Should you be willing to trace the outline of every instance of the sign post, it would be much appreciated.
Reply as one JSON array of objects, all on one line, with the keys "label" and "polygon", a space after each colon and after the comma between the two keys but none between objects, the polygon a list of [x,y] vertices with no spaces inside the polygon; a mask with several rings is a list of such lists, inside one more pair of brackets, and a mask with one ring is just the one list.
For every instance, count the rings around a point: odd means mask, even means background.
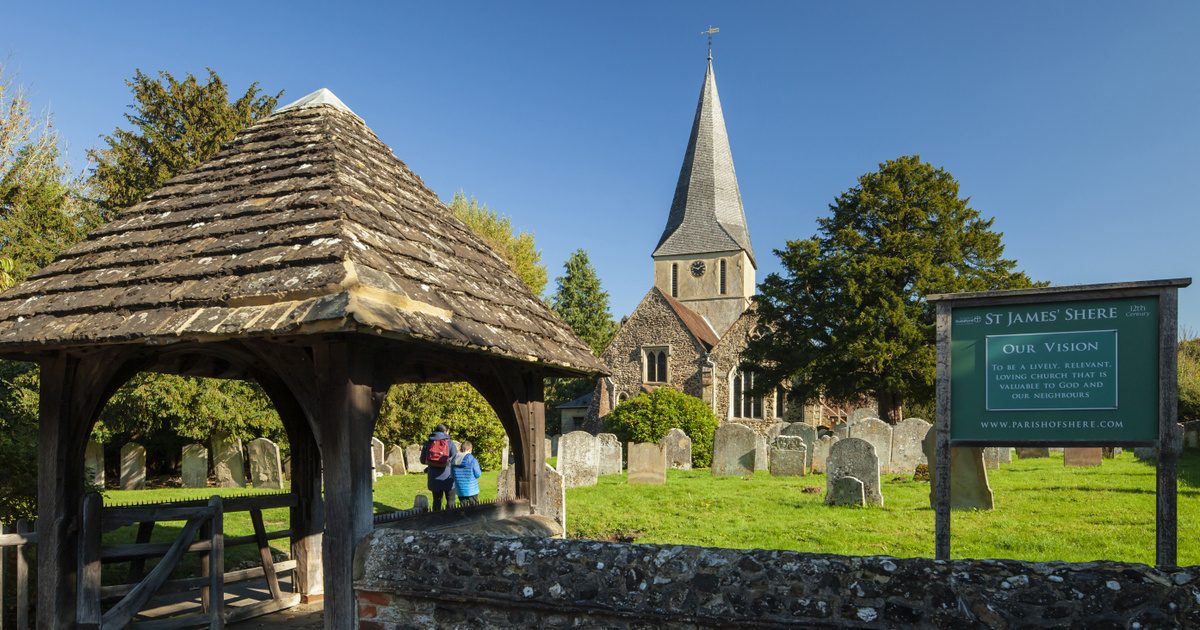
[{"label": "sign post", "polygon": [[935,557],[950,558],[950,448],[956,446],[1126,446],[1157,446],[1157,563],[1161,568],[1176,565],[1176,464],[1181,444],[1176,426],[1177,386],[1177,291],[1191,284],[1191,278],[928,296],[937,309],[937,392],[935,496]]}]

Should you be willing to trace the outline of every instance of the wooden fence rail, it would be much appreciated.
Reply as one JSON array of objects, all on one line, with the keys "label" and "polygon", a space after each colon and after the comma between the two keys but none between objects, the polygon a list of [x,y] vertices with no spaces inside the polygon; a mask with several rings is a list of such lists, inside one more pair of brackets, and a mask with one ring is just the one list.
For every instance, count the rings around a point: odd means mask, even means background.
[{"label": "wooden fence rail", "polygon": [[23,519],[11,525],[0,524],[0,630],[27,630],[30,626],[30,566],[27,547],[36,543],[37,536],[32,525]]}]

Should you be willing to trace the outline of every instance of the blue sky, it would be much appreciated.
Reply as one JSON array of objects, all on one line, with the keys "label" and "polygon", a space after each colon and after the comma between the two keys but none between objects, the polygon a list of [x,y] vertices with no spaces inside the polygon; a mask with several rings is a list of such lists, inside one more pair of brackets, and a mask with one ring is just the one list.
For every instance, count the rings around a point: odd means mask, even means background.
[{"label": "blue sky", "polygon": [[[210,66],[238,90],[256,80],[289,101],[321,87],[331,88],[444,199],[463,189],[534,233],[553,278],[575,247],[589,251],[619,316],[629,313],[652,283],[650,253],[665,223],[705,66],[704,27],[717,24],[716,73],[761,279],[779,267],[772,250],[813,234],[830,201],[881,161],[912,152],[954,173],[975,208],[996,220],[1010,254],[1035,279],[1065,284],[1192,276],[1200,267],[1200,35],[1200,2],[1143,2],[856,2],[356,3],[21,3],[7,9],[0,51],[39,106],[50,108],[76,168],[85,168],[84,151],[119,124],[131,97],[123,83],[135,70],[203,73]],[[1199,286],[1181,291],[1180,325],[1200,334]]]}]

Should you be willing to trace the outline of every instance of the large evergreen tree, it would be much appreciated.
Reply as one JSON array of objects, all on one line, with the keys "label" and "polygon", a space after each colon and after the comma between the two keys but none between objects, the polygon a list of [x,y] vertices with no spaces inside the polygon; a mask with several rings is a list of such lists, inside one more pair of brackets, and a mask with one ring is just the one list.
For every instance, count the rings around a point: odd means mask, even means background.
[{"label": "large evergreen tree", "polygon": [[[602,289],[599,278],[584,249],[578,249],[570,255],[564,265],[564,273],[556,279],[556,289],[550,300],[552,309],[590,348],[597,357],[601,354],[615,335],[618,327],[610,312],[608,293]],[[547,384],[546,400],[548,432],[557,432],[561,430],[561,414],[554,412],[556,406],[577,398],[593,388],[594,382],[590,379],[551,379]]]},{"label": "large evergreen tree", "polygon": [[959,192],[959,185],[949,172],[924,162],[914,154],[880,164],[879,170],[859,177],[858,184],[841,194],[830,207],[832,215],[818,220],[819,234],[808,239],[789,241],[784,250],[776,250],[785,272],[770,274],[760,285],[756,303],[763,333],[751,342],[744,357],[764,374],[759,389],[767,390],[790,378],[792,400],[809,400],[820,393],[835,400],[851,401],[864,396],[875,396],[882,419],[899,420],[905,401],[926,402],[932,398],[935,373],[935,314],[924,298],[928,294],[1027,287],[1031,280],[1004,256],[1001,234],[992,230],[993,219],[984,219]]}]

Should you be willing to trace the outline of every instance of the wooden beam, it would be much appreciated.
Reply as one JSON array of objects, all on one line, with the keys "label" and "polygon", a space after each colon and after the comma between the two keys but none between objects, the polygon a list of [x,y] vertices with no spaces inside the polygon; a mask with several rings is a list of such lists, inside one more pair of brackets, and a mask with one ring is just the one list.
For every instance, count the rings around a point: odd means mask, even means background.
[{"label": "wooden beam", "polygon": [[1182,448],[1182,436],[1177,422],[1178,382],[1177,313],[1178,305],[1177,288],[1164,289],[1159,297],[1159,314],[1159,454],[1157,462],[1156,497],[1156,566],[1163,570],[1169,570],[1177,566],[1177,464]]}]

